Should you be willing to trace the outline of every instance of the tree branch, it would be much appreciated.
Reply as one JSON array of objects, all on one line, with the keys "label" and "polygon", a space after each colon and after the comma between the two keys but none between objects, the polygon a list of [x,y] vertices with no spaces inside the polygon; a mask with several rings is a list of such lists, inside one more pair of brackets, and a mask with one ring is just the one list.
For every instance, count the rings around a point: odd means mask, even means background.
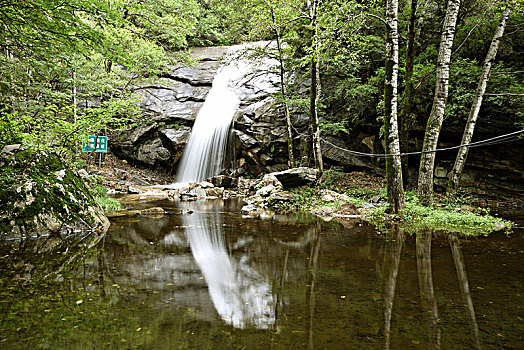
[{"label": "tree branch", "polygon": [[388,25],[386,21],[386,20],[379,16],[369,13],[365,13],[365,15],[375,18],[379,20],[385,25],[387,26]]},{"label": "tree branch", "polygon": [[475,26],[470,30],[465,38],[462,42],[452,53],[453,56],[456,52],[458,52],[460,48],[464,45],[474,30],[480,25],[481,21],[479,20]]}]

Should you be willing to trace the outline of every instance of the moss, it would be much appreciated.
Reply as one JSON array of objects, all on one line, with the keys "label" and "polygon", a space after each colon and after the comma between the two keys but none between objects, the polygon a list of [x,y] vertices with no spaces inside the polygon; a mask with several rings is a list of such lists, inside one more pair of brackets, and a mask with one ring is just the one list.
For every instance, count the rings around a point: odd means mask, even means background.
[{"label": "moss", "polygon": [[[82,179],[75,175],[60,159],[56,154],[24,150],[19,152],[13,157],[6,159],[4,165],[0,170],[0,198],[3,205],[0,211],[0,230],[8,234],[12,227],[11,220],[25,232],[36,230],[38,225],[43,225],[43,217],[49,216],[55,219],[60,225],[81,219],[86,220],[85,211],[91,206],[97,206]],[[61,176],[56,175],[59,171]]]}]

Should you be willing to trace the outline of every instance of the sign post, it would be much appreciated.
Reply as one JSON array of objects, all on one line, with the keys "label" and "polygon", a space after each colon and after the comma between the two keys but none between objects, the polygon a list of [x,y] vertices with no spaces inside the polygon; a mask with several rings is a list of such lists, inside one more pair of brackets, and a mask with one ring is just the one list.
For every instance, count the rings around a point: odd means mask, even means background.
[{"label": "sign post", "polygon": [[91,152],[99,153],[99,167],[101,167],[102,153],[107,153],[108,145],[108,136],[99,136],[89,135],[87,139],[82,144],[82,152],[90,153]]}]

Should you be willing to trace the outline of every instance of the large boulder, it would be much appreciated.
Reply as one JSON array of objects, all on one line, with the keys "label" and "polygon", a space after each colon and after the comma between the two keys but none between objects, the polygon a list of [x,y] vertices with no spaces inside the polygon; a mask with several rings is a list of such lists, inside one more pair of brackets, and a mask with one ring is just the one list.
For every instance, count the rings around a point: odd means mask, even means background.
[{"label": "large boulder", "polygon": [[278,172],[271,173],[270,175],[274,176],[282,185],[284,189],[287,189],[309,184],[315,182],[317,179],[318,174],[318,170],[316,169],[305,167],[300,167]]},{"label": "large boulder", "polygon": [[98,233],[104,233],[109,228],[109,221],[91,195],[82,178],[63,163],[57,155],[43,151],[37,152],[26,150],[22,150],[14,154],[5,152],[0,154],[0,203],[0,239],[13,239],[44,235],[62,235],[70,233],[90,231]]}]

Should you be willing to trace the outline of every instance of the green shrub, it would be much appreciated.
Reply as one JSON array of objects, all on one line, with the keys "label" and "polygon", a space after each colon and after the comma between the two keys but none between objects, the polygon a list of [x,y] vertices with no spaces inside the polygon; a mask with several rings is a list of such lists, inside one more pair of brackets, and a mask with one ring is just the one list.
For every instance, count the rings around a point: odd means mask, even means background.
[{"label": "green shrub", "polygon": [[124,209],[123,205],[117,200],[108,196],[107,193],[107,188],[100,185],[96,185],[90,189],[91,193],[95,199],[98,204],[103,208],[104,212],[109,212],[116,211]]}]

